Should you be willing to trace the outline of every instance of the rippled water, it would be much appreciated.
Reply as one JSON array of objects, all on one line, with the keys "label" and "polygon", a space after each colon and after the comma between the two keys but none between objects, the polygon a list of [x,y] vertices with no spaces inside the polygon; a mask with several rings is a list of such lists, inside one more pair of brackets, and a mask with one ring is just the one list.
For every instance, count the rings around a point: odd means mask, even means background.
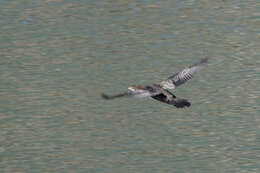
[{"label": "rippled water", "polygon": [[[185,172],[190,173],[199,172],[260,172],[260,34],[260,4],[258,0],[243,1],[239,0],[224,1],[220,0],[214,1],[205,0],[127,1],[122,0],[112,1],[83,1],[61,0],[34,1],[2,0],[0,4],[0,156],[0,172],[75,172],[140,173]],[[204,69],[191,81],[174,91],[177,96],[190,100],[192,107],[185,109],[179,109],[148,99],[122,99],[108,102],[100,99],[100,92],[115,93],[125,91],[128,86],[134,84],[148,84],[159,81],[206,56],[211,56],[208,66]]]}]

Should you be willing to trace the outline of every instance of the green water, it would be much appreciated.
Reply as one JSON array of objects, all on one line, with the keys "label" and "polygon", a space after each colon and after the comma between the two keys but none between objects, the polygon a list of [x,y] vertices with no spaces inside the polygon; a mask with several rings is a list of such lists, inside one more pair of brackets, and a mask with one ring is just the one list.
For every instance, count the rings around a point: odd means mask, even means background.
[{"label": "green water", "polygon": [[[258,0],[243,1],[239,0],[222,1],[198,0],[133,1],[117,0],[108,1],[104,0],[75,1],[71,0],[18,0],[0,0],[0,157],[0,172],[14,173],[43,172],[130,173],[184,173],[232,172],[237,173],[260,172],[260,4]],[[130,84],[148,84],[157,82],[200,60],[207,55],[211,57],[209,65],[198,74],[194,79],[173,92],[179,97],[188,99],[193,106],[186,109],[180,109],[157,102],[151,99],[126,99],[105,101],[100,98],[100,93],[116,93],[125,91]]]}]

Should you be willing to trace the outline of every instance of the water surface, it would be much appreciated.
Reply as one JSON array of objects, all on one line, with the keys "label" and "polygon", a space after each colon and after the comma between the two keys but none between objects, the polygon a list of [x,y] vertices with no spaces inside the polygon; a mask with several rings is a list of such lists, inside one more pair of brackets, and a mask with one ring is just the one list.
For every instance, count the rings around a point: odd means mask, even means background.
[{"label": "water surface", "polygon": [[[260,172],[260,90],[260,50],[260,5],[257,0],[245,1],[174,0],[160,1],[104,1],[83,1],[61,0],[35,1],[1,0],[0,5],[0,120],[0,172],[112,172],[116,173],[177,172],[196,173],[207,172]],[[209,65],[191,81],[174,91],[177,96],[190,100],[192,107],[185,109],[179,109],[148,99],[125,99],[108,102],[100,99],[100,92],[115,93],[125,91],[128,86],[134,84],[148,84],[159,81],[189,65],[198,61],[205,56],[210,56]]]}]

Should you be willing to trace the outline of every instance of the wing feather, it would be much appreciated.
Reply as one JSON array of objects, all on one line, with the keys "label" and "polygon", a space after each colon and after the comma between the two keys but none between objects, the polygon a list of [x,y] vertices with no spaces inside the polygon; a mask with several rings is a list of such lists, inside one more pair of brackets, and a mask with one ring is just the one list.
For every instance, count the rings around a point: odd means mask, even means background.
[{"label": "wing feather", "polygon": [[178,73],[175,74],[171,76],[166,80],[161,82],[162,87],[166,89],[174,89],[180,85],[185,83],[187,81],[193,78],[193,77],[196,73],[199,70],[206,64],[209,58],[207,57],[205,58],[203,58],[200,62],[193,65],[189,67],[184,69]]}]

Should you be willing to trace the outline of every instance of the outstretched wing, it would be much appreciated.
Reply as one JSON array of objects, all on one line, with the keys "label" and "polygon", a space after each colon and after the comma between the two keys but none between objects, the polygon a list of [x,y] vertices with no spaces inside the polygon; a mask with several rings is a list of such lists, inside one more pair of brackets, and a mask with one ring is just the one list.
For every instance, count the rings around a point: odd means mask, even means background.
[{"label": "outstretched wing", "polygon": [[130,92],[126,92],[124,93],[113,95],[109,95],[102,93],[101,96],[103,99],[108,100],[114,99],[117,98],[126,97],[130,97],[134,95]]},{"label": "outstretched wing", "polygon": [[162,92],[158,88],[149,86],[140,86],[135,85],[128,87],[129,91],[125,92],[120,94],[114,95],[101,94],[102,98],[108,100],[117,98],[126,97],[138,97],[140,98],[145,97],[149,97],[160,94]]},{"label": "outstretched wing", "polygon": [[209,58],[207,57],[203,59],[200,62],[193,65],[189,67],[182,70],[182,71],[171,76],[166,80],[165,80],[160,83],[161,85],[164,89],[174,89],[180,85],[193,78],[193,77],[196,73],[199,70],[206,64]]},{"label": "outstretched wing", "polygon": [[154,95],[159,94],[158,92],[156,93],[157,92],[152,92],[145,90],[137,90],[135,91],[132,90],[122,93],[114,95],[108,95],[103,93],[102,92],[101,97],[106,100],[116,99],[114,98],[130,97],[136,97],[140,98],[153,96]]}]

